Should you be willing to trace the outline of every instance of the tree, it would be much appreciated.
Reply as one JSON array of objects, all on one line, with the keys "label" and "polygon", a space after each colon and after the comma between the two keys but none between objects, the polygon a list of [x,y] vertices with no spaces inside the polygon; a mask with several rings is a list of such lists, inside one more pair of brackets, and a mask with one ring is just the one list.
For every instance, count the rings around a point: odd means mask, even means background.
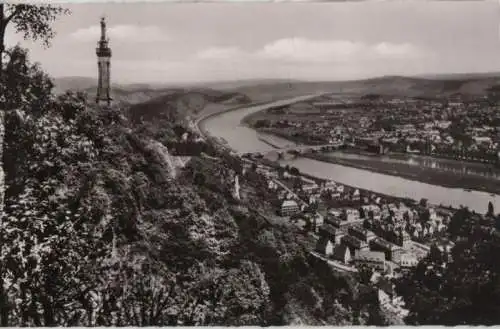
[{"label": "tree", "polygon": [[315,216],[315,214],[317,211],[319,207],[319,205],[317,201],[315,201],[308,204],[305,210],[305,212],[312,214]]},{"label": "tree", "polygon": [[180,138],[187,130],[182,126],[177,124],[177,125],[174,126],[173,131],[175,132],[176,136]]},{"label": "tree", "polygon": [[487,216],[493,217],[494,215],[494,207],[491,201],[488,203],[488,207]]},{"label": "tree", "polygon": [[495,218],[494,224],[497,231],[500,231],[500,214],[498,214]]},{"label": "tree", "polygon": [[27,50],[17,46],[9,49],[9,57],[3,68],[3,76],[0,77],[0,94],[5,99],[1,99],[2,109],[5,112],[16,110],[27,110],[31,113],[39,115],[53,97],[51,93],[52,92],[53,84],[49,76],[43,72],[38,64],[34,64],[29,61]]},{"label": "tree", "polygon": [[300,174],[299,170],[295,167],[291,167],[289,171],[291,175],[299,176],[298,175]]},{"label": "tree", "polygon": [[[50,41],[54,34],[51,24],[60,14],[68,14],[68,10],[48,5],[43,5],[39,6],[26,4],[19,4],[13,5],[0,3],[0,85],[4,86],[3,71],[3,58],[5,51],[5,36],[7,27],[11,22],[16,32],[23,34],[24,39],[37,40],[42,40],[45,46],[49,45]],[[5,117],[5,106],[0,113],[0,216],[3,216],[4,206],[5,174],[3,166],[3,155],[5,127],[4,123]],[[1,325],[7,325],[8,318],[6,314],[7,310],[4,299],[6,294],[3,288],[4,284],[3,279],[0,279],[0,311]],[[0,103],[4,104],[7,98],[4,92],[0,92]]]},{"label": "tree", "polygon": [[426,198],[422,198],[419,203],[420,206],[423,207],[427,207],[428,203],[428,200]]},{"label": "tree", "polygon": [[[73,110],[67,112],[66,103],[50,103],[45,105],[54,105],[39,111],[30,111],[32,103],[6,113],[6,124],[7,130],[5,147],[7,188],[5,213],[0,231],[3,242],[0,260],[2,267],[0,278],[2,284],[0,294],[0,316],[2,325],[51,325],[62,324],[61,313],[78,298],[80,292],[77,286],[81,286],[86,272],[86,259],[91,259],[93,252],[103,251],[97,245],[103,243],[93,239],[103,237],[98,233],[88,240],[84,238],[88,232],[81,220],[87,217],[77,215],[73,192],[78,190],[74,185],[80,178],[85,177],[85,167],[92,167],[90,164],[96,156],[95,144],[89,139],[80,123],[88,121],[82,114],[81,104],[75,102]],[[21,84],[21,91],[33,90],[31,85]],[[72,170],[81,171],[76,181]],[[95,132],[101,130],[95,124],[90,131]],[[68,113],[72,113],[72,117],[65,117]]]},{"label": "tree", "polygon": [[50,40],[54,37],[55,33],[51,25],[59,15],[65,14],[69,14],[69,10],[60,7],[49,5],[11,4],[6,4],[2,3],[0,6],[0,64],[3,64],[2,58],[5,51],[5,33],[8,25],[12,24],[16,32],[22,34],[25,40],[31,40],[36,41],[41,40],[44,46],[50,46]]},{"label": "tree", "polygon": [[254,162],[252,162],[251,166],[251,170],[252,172],[256,172],[258,168],[258,165]]},{"label": "tree", "polygon": [[301,190],[303,185],[303,182],[301,178],[299,177],[294,177],[293,182],[293,188],[297,190]]},{"label": "tree", "polygon": [[285,171],[285,170],[281,165],[280,168],[279,166],[277,170],[278,176],[279,178],[283,178]]},{"label": "tree", "polygon": [[453,214],[453,215],[448,226],[448,231],[452,237],[467,237],[470,233],[473,221],[472,214],[468,208],[461,208]]},{"label": "tree", "polygon": [[194,179],[194,183],[199,186],[202,187],[204,186],[206,182],[206,178],[204,174],[200,172],[199,172],[195,174]]},{"label": "tree", "polygon": [[430,220],[430,211],[427,209],[426,209],[420,213],[420,217],[419,218],[420,222],[425,223],[429,222]]},{"label": "tree", "polygon": [[[14,189],[20,185],[26,185],[25,177],[22,173],[26,170],[26,161],[18,160],[22,158],[33,160],[36,156],[29,148],[34,141],[31,137],[25,138],[33,128],[30,124],[32,118],[37,117],[50,106],[52,97],[51,93],[52,83],[46,74],[36,65],[31,64],[27,59],[27,52],[19,47],[14,47],[9,53],[9,60],[6,66],[1,68],[4,73],[0,78],[0,102],[3,106],[0,114],[0,212],[7,217],[4,211],[5,195],[5,181],[7,180],[10,189]],[[0,276],[0,316],[2,326],[7,320],[5,299],[6,293],[3,289],[3,277]],[[8,246],[2,244],[2,254],[7,253]]]},{"label": "tree", "polygon": [[360,283],[367,285],[370,284],[372,276],[374,272],[373,271],[370,267],[366,266],[362,266],[359,270],[359,275]]},{"label": "tree", "polygon": [[359,208],[360,218],[365,218],[366,216],[364,209],[361,207]]},{"label": "tree", "polygon": [[454,237],[464,237],[456,240],[450,256],[452,261],[448,261],[447,253],[440,252],[437,246],[433,245],[428,256],[421,261],[414,270],[410,271],[397,281],[398,295],[402,296],[410,315],[405,320],[407,324],[418,325],[430,324],[435,325],[492,325],[498,323],[498,313],[500,309],[494,301],[500,299],[500,268],[496,259],[492,256],[500,251],[500,235],[488,227],[480,226],[471,216],[471,212],[466,208],[462,208],[452,217],[450,234]]},{"label": "tree", "polygon": [[439,249],[436,244],[432,244],[430,249],[429,256],[429,260],[434,263],[437,264],[441,264],[443,260],[443,255]]},{"label": "tree", "polygon": [[270,126],[270,121],[265,119],[260,119],[256,121],[254,125],[255,128],[266,128]]}]

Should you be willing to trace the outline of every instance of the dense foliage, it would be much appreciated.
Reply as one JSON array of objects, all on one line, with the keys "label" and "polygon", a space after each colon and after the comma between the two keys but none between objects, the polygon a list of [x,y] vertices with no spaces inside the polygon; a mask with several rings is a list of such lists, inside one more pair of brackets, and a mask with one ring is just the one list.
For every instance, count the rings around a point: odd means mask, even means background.
[{"label": "dense foliage", "polygon": [[27,62],[25,51],[15,49],[4,73],[9,100],[6,104],[5,167],[7,188],[5,213],[1,224],[2,245],[0,263],[2,267],[1,315],[3,325],[146,325],[227,323],[232,324],[262,324],[261,311],[267,307],[268,287],[260,268],[254,263],[241,259],[227,266],[231,248],[237,241],[237,228],[225,209],[212,209],[194,189],[175,181],[170,174],[173,170],[143,128],[128,124],[126,118],[116,110],[103,111],[88,105],[84,95],[69,93],[57,98],[51,95],[51,82],[38,67]]}]

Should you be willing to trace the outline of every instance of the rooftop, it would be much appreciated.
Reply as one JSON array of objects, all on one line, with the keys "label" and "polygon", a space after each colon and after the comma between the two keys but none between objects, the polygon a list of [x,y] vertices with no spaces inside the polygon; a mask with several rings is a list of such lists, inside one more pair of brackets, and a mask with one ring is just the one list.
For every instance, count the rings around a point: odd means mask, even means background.
[{"label": "rooftop", "polygon": [[334,236],[335,236],[336,232],[336,228],[333,226],[329,224],[323,224],[319,229],[320,232],[327,235]]},{"label": "rooftop", "polygon": [[384,252],[363,250],[359,251],[355,257],[355,259],[360,260],[371,261],[384,262],[385,260],[385,256]]},{"label": "rooftop", "polygon": [[373,242],[381,246],[390,250],[399,249],[400,249],[400,247],[393,244],[381,238],[377,238],[373,240]]},{"label": "rooftop", "polygon": [[298,207],[298,203],[297,205],[296,201],[292,200],[286,200],[282,203],[282,207]]},{"label": "rooftop", "polygon": [[357,248],[360,248],[363,243],[364,245],[363,241],[360,240],[352,236],[348,235],[342,237],[342,241],[345,243]]},{"label": "rooftop", "polygon": [[350,251],[349,250],[347,246],[341,244],[337,244],[339,245],[336,245],[333,252],[333,256],[336,258],[343,258],[346,252]]}]

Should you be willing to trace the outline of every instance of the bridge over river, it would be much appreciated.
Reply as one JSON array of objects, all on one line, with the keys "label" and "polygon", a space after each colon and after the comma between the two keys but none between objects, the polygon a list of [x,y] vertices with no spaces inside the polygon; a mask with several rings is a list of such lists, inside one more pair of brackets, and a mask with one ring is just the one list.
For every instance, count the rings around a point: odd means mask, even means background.
[{"label": "bridge over river", "polygon": [[330,152],[337,150],[345,144],[343,142],[339,142],[326,144],[314,145],[308,145],[288,143],[280,145],[269,138],[263,136],[259,136],[258,139],[274,148],[274,150],[270,150],[265,152],[238,152],[240,155],[245,154],[258,154],[266,156],[276,153],[281,157],[287,153],[294,154],[292,153],[299,154],[309,153],[317,151]]}]

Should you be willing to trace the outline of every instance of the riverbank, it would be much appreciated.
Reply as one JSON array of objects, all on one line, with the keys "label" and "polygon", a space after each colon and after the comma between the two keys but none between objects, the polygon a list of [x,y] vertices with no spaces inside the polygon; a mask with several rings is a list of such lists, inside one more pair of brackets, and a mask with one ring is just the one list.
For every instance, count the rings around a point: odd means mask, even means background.
[{"label": "riverbank", "polygon": [[[366,195],[375,195],[389,201],[389,203],[397,203],[402,202],[408,206],[412,205],[416,206],[420,201],[412,198],[398,196],[392,195],[358,187],[328,179],[323,178],[306,173],[302,171],[299,171],[299,176],[313,181],[319,185],[330,181],[334,181],[335,183],[343,185],[346,189],[352,191],[359,190],[361,194]],[[259,161],[264,165],[268,166],[276,170],[280,167],[287,167],[279,162],[262,159]],[[455,211],[459,208],[458,207],[454,207],[448,204],[442,204],[433,203],[429,201],[429,204],[444,210]],[[293,168],[293,165],[289,166]]]},{"label": "riverbank", "polygon": [[195,119],[196,119],[194,125],[198,131],[201,135],[201,137],[207,138],[211,135],[204,129],[203,122],[209,119],[217,116],[226,113],[239,110],[243,108],[264,105],[270,102],[266,101],[260,101],[262,102],[257,102],[228,107],[222,107],[218,109],[211,111],[207,111],[205,112],[202,110]]},{"label": "riverbank", "polygon": [[476,190],[500,195],[500,185],[497,181],[484,177],[459,174],[450,172],[440,171],[425,167],[391,163],[386,163],[376,160],[342,159],[333,157],[323,154],[305,154],[303,157],[319,161],[355,168],[388,175],[395,176],[425,183],[450,188],[461,188],[467,190]]},{"label": "riverbank", "polygon": [[231,112],[247,108],[250,108],[262,106],[264,111],[267,104],[269,106],[266,108],[285,106],[297,102],[311,98],[317,97],[323,94],[315,94],[313,95],[308,95],[298,96],[292,99],[285,98],[281,99],[272,100],[258,101],[247,104],[243,104],[233,107],[220,109],[219,111],[214,111],[210,113],[203,113],[202,111],[195,121],[195,127],[201,132],[205,137],[210,134],[203,128],[203,123],[207,120],[220,115]]},{"label": "riverbank", "polygon": [[[344,186],[349,190],[359,190],[361,194],[372,194],[382,198],[386,200],[390,200],[390,203],[397,203],[402,202],[408,206],[410,205],[414,205],[418,204],[419,200],[415,200],[410,198],[400,197],[386,194],[374,191],[356,187],[345,184],[340,184]],[[317,177],[304,173],[300,173],[300,176],[314,181],[319,184],[326,183],[330,180]],[[450,206],[442,205],[433,205],[441,208],[451,210],[456,210]]]},{"label": "riverbank", "polygon": [[425,154],[411,154],[404,152],[390,152],[386,154],[382,155],[372,152],[367,151],[357,148],[346,147],[341,151],[346,154],[352,154],[366,156],[370,157],[374,159],[379,158],[382,156],[389,156],[395,159],[406,160],[408,156],[421,159],[428,160],[438,161],[443,164],[450,164],[456,166],[460,164],[465,165],[471,169],[475,169],[481,171],[500,171],[500,167],[497,167],[495,164],[476,161],[470,161],[466,159],[455,159],[455,158],[432,154],[433,155]]}]

